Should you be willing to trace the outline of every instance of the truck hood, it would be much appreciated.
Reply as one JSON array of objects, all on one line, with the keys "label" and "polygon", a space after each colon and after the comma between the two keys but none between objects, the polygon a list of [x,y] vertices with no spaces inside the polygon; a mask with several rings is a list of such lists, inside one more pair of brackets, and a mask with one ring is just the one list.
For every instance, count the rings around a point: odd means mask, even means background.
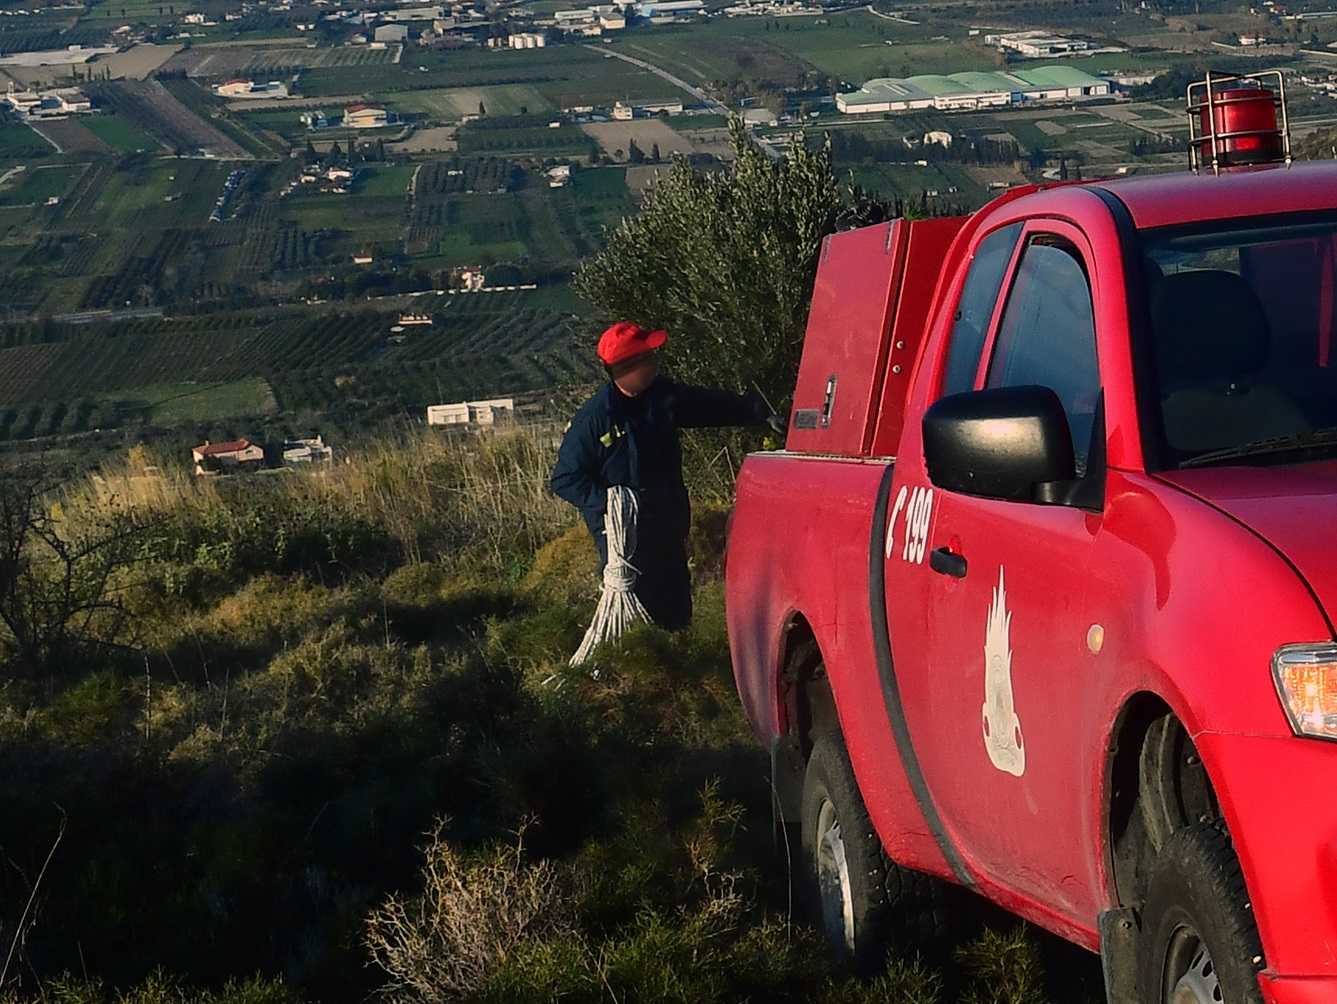
[{"label": "truck hood", "polygon": [[1162,473],[1157,476],[1228,515],[1271,544],[1297,569],[1317,598],[1330,624],[1337,618],[1337,536],[1337,460],[1282,467],[1227,467],[1194,469]]}]

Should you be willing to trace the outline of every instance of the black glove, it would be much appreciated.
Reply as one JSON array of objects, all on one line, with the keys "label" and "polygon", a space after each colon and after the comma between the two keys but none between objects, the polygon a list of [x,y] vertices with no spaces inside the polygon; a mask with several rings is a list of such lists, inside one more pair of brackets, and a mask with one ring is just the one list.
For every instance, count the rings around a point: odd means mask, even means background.
[{"label": "black glove", "polygon": [[787,419],[778,414],[772,413],[767,416],[766,422],[770,428],[776,435],[783,436],[787,435],[788,427]]}]

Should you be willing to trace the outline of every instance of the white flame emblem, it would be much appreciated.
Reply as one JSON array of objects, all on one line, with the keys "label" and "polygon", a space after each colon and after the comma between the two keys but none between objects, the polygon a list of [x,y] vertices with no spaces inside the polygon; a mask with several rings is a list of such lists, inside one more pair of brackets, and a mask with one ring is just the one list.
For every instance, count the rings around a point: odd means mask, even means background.
[{"label": "white flame emblem", "polygon": [[1020,721],[1015,710],[1011,677],[1010,625],[1012,615],[1006,608],[1006,597],[1003,570],[1000,566],[999,584],[993,591],[993,597],[989,612],[984,649],[985,663],[985,700],[982,710],[982,729],[986,750],[993,765],[998,769],[1014,776],[1021,776],[1025,769],[1025,752]]}]

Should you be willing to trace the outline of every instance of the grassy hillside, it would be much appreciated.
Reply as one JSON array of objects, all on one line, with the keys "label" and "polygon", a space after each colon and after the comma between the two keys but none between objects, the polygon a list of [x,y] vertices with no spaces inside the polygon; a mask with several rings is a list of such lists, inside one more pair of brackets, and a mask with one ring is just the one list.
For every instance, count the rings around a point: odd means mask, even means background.
[{"label": "grassy hillside", "polygon": [[731,454],[711,442],[688,445],[700,504],[691,541],[699,612],[690,630],[673,636],[646,626],[600,657],[600,679],[566,667],[596,600],[593,547],[571,512],[545,489],[558,431],[527,427],[472,439],[423,438],[374,446],[321,473],[204,482],[157,469],[143,450],[85,482],[48,487],[13,469],[0,478],[0,536],[24,550],[0,581],[0,848],[1,1001],[274,1004],[383,998],[397,1003],[451,1001],[1096,1001],[1099,973],[1042,942],[1006,923],[1001,934],[969,928],[947,973],[898,959],[872,984],[827,969],[816,937],[792,921],[786,868],[771,844],[766,759],[743,722],[729,671],[718,564]]}]

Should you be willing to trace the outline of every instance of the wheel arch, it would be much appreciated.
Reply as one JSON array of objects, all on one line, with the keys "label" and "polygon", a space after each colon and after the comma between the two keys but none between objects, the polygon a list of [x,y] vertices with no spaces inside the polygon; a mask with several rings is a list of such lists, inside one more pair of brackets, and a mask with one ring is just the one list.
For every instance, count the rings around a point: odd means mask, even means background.
[{"label": "wheel arch", "polygon": [[1118,714],[1106,750],[1104,814],[1107,880],[1117,906],[1140,909],[1145,899],[1151,866],[1168,839],[1176,831],[1192,824],[1224,819],[1210,774],[1180,717],[1160,695],[1144,691],[1131,695]]},{"label": "wheel arch", "polygon": [[832,733],[844,742],[821,647],[812,625],[801,612],[794,611],[786,623],[777,673],[776,692],[781,730],[773,742],[771,753],[772,783],[777,804],[777,820],[786,823],[797,822],[801,811],[804,773],[817,735]]}]

